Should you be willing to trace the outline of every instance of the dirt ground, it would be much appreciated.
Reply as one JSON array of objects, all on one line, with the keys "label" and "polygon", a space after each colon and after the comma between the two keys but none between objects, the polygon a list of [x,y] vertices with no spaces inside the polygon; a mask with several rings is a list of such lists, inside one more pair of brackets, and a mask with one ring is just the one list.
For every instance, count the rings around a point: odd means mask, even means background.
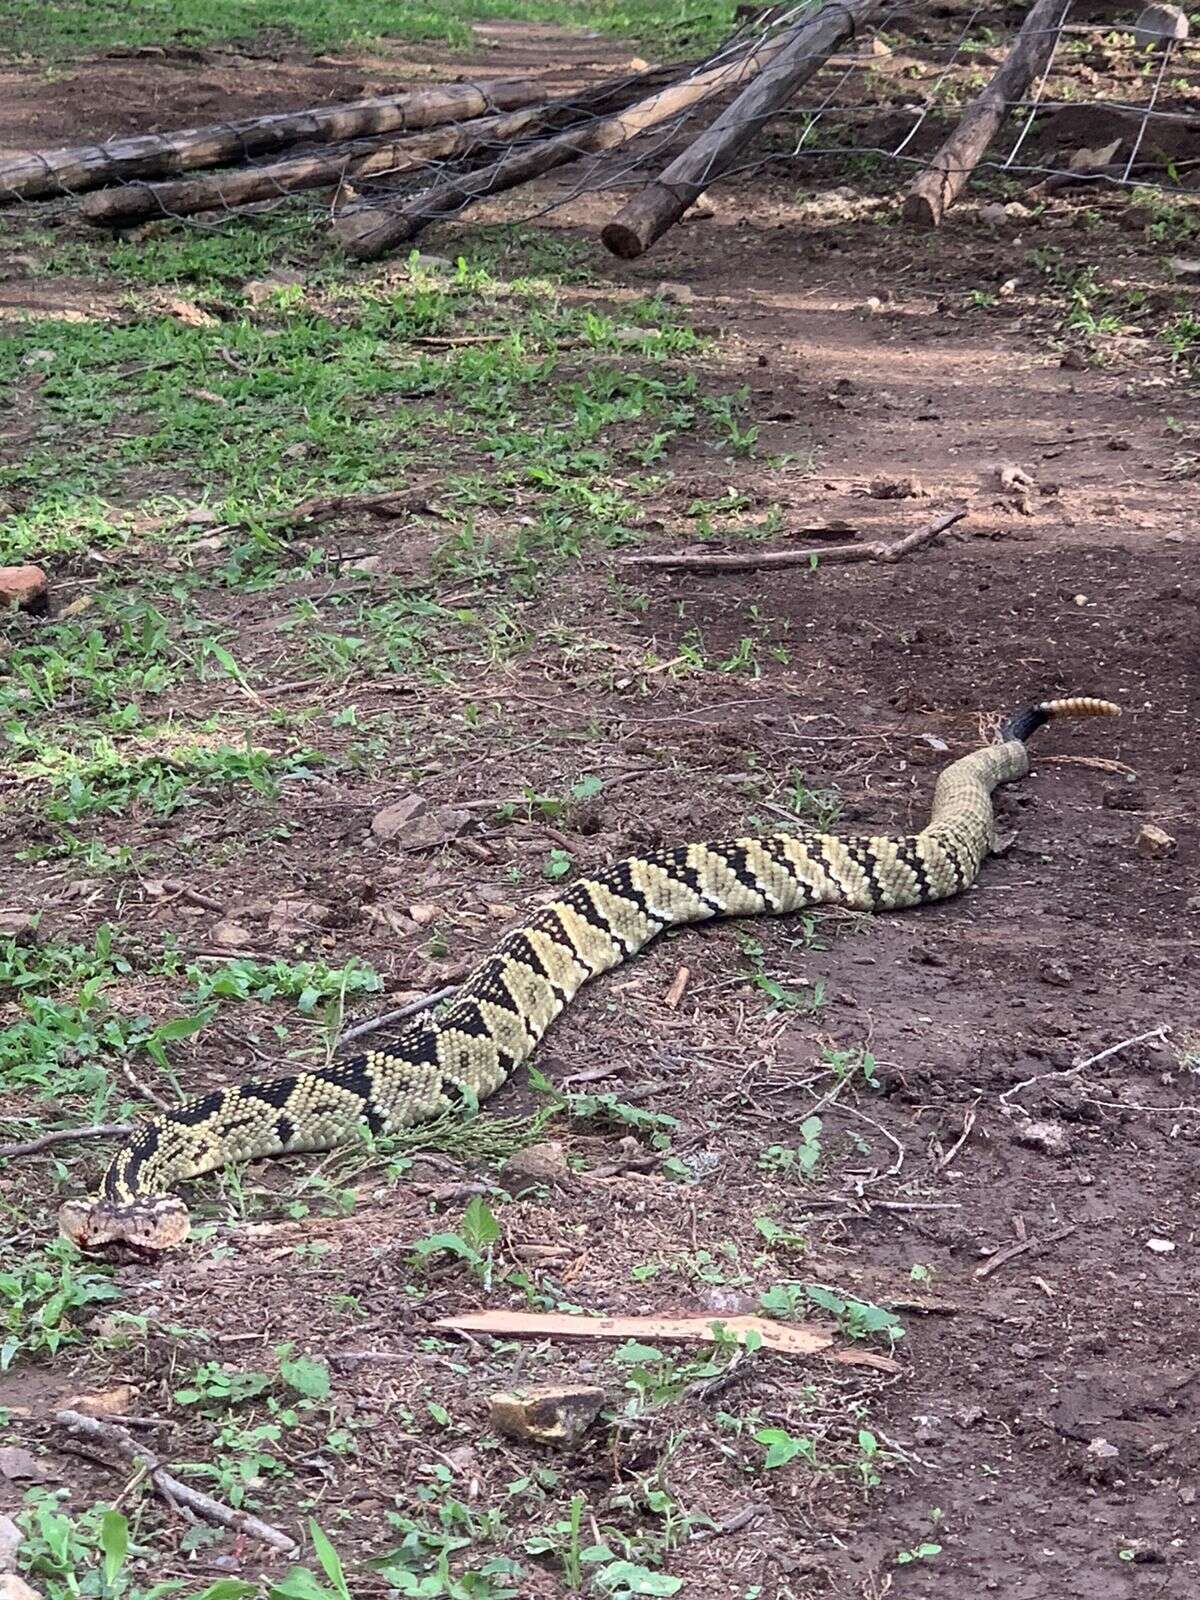
[{"label": "dirt ground", "polygon": [[[531,892],[505,873],[561,844],[580,870],[647,844],[725,835],[765,813],[741,793],[749,775],[792,773],[841,797],[839,828],[919,828],[938,769],[989,734],[986,717],[1056,693],[1097,693],[1121,702],[1121,721],[1061,724],[1039,735],[1030,779],[998,798],[1002,850],[963,899],[892,918],[718,927],[673,938],[575,1003],[537,1057],[544,1073],[678,1119],[672,1143],[695,1177],[679,1183],[611,1128],[557,1125],[553,1136],[596,1169],[496,1206],[509,1263],[539,1263],[571,1302],[608,1313],[749,1311],[772,1278],[827,1284],[895,1310],[906,1328],[891,1376],[764,1354],[711,1392],[697,1384],[631,1425],[598,1424],[584,1447],[551,1463],[601,1523],[636,1527],[647,1481],[716,1523],[662,1557],[688,1596],[1182,1600],[1200,1587],[1200,1353],[1195,1324],[1200,1060],[1200,836],[1195,813],[1200,666],[1194,387],[1151,335],[1164,253],[1121,196],[1052,197],[1041,214],[989,226],[971,203],[930,239],[892,222],[883,179],[847,198],[829,165],[738,180],[637,265],[591,253],[592,283],[566,292],[620,306],[664,283],[714,345],[719,376],[747,386],[758,446],[750,458],[685,439],[648,508],[643,533],[661,551],[693,542],[687,507],[737,492],[751,521],[775,514],[772,548],[838,520],[865,538],[900,535],[961,504],[969,514],[938,543],[893,566],[820,564],[771,574],[648,574],[603,552],[551,580],[545,624],[583,644],[570,656],[548,642],[424,700],[382,680],[330,692],[429,737],[467,702],[496,705],[469,760],[449,750],[425,766],[421,794],[469,807],[524,788],[556,794],[581,770],[617,776],[585,809],[476,828],[472,847],[403,855],[371,838],[370,819],[403,785],[381,768],[278,799],[286,830],[248,852],[235,847],[248,817],[210,801],[154,833],[156,872],[176,887],[21,862],[18,796],[2,901],[45,910],[43,936],[88,940],[101,923],[203,952],[217,914],[251,927],[254,955],[370,960],[394,999],[455,979]],[[147,1315],[151,1332],[124,1352],[81,1345],[4,1375],[2,1401],[80,1507],[119,1492],[125,1472],[64,1451],[43,1414],[71,1394],[131,1381],[165,1459],[189,1459],[207,1437],[170,1397],[180,1348],[167,1328],[206,1329],[221,1357],[250,1369],[285,1340],[328,1360],[335,1379],[327,1416],[292,1439],[293,1478],[258,1501],[277,1525],[315,1514],[348,1559],[395,1546],[385,1514],[419,1508],[439,1467],[476,1516],[551,1457],[487,1436],[486,1395],[534,1376],[615,1381],[598,1347],[431,1340],[438,1316],[513,1299],[444,1265],[413,1295],[410,1242],[457,1219],[484,1166],[439,1157],[393,1185],[358,1176],[354,1211],[289,1221],[284,1206],[312,1162],[286,1162],[246,1175],[265,1221],[224,1224],[191,1254],[118,1268],[123,1309]],[[370,91],[384,75],[377,63],[293,63],[253,92],[229,92],[243,62],[206,61],[204,84],[155,59],[81,67],[95,136],[324,96]],[[1150,296],[1151,311],[1102,339],[1065,324],[1028,252],[1048,249]],[[184,1087],[205,1087],[274,1065],[269,1010],[249,1004],[171,1052]],[[821,1050],[870,1050],[879,1085],[823,1104],[823,1165],[812,1183],[758,1165],[763,1149],[789,1145],[830,1086]],[[827,1437],[838,1471],[762,1473],[721,1416],[741,1411]],[[66,1149],[67,1168],[10,1162],[0,1185],[27,1206],[26,1247],[50,1231],[55,1199],[93,1178],[99,1161]],[[172,1523],[150,1572],[200,1581],[266,1570],[258,1550],[239,1539],[177,1556]],[[66,127],[30,93],[6,101],[2,143],[55,142]],[[280,649],[253,626],[299,587],[221,601],[247,627],[240,660]],[[412,558],[411,528],[365,521],[346,535],[398,571]],[[844,1451],[865,1425],[891,1456],[880,1485],[862,1492]],[[754,962],[796,991],[823,986],[820,1008],[771,1008],[747,972]],[[572,199],[546,226],[591,240],[613,197]],[[375,909],[435,907],[445,946],[435,958],[416,924],[397,937]],[[768,1214],[802,1239],[789,1265],[763,1264],[754,1220]],[[333,909],[320,928],[271,927],[270,906],[290,899]],[[707,667],[687,676],[642,673],[639,661],[672,661],[699,634]],[[533,1555],[518,1593],[566,1594],[554,1561]],[[169,1016],[169,985],[132,975],[130,1007]],[[480,57],[498,76],[537,57],[503,37]],[[508,1117],[535,1107],[522,1073],[488,1108]],[[322,1442],[336,1426],[357,1429],[357,1454],[335,1459]],[[136,843],[148,824],[106,823],[107,843]],[[10,306],[32,285],[18,261],[2,286]],[[720,669],[751,639],[757,675]],[[1146,823],[1170,835],[1169,854],[1138,848]],[[511,1515],[528,1533],[536,1492],[527,1486]],[[681,963],[691,977],[677,1010],[666,999]],[[440,230],[422,248],[454,254],[455,231]],[[1021,467],[1031,487],[1002,488],[1002,465]],[[17,1506],[24,1485],[0,1483],[0,1511]],[[640,604],[611,604],[613,573]],[[453,1420],[430,1435],[429,1399]],[[485,219],[519,216],[528,195]]]}]

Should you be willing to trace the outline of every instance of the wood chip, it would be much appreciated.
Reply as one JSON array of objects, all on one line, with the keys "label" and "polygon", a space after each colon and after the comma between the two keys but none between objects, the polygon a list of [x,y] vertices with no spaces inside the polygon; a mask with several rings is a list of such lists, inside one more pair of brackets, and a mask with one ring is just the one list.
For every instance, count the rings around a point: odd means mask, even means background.
[{"label": "wood chip", "polygon": [[525,1312],[499,1308],[438,1320],[433,1326],[450,1331],[524,1337],[715,1343],[729,1337],[744,1345],[749,1334],[758,1334],[763,1348],[797,1356],[825,1354],[840,1364],[865,1366],[888,1373],[899,1372],[899,1364],[889,1357],[853,1348],[834,1350],[833,1335],[807,1322],[786,1324],[752,1314],[722,1318],[710,1316],[667,1316],[593,1317],[578,1314]]}]

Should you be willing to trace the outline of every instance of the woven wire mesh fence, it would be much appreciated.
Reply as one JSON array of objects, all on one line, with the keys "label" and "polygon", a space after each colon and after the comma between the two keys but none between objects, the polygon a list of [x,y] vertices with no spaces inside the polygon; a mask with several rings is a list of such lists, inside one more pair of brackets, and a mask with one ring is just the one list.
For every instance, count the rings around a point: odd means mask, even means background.
[{"label": "woven wire mesh fence", "polygon": [[[0,197],[61,215],[79,209],[91,223],[114,228],[166,217],[199,229],[223,227],[230,218],[299,210],[333,222],[351,212],[383,217],[431,191],[439,193],[436,218],[454,217],[482,198],[551,170],[555,181],[521,189],[519,204],[505,207],[505,220],[532,220],[588,194],[633,189],[648,181],[726,105],[797,26],[823,10],[819,0],[750,17],[716,52],[682,66],[616,76],[596,68],[550,100],[502,103],[485,92],[465,120],[413,129],[402,124],[361,137],[331,141],[317,111],[297,111],[297,137],[267,150],[245,121],[214,125],[221,164],[167,178],[124,176],[119,162],[108,186],[57,177],[51,198],[7,192],[0,167]],[[1089,21],[1084,0],[1064,0],[1053,25],[1050,55],[979,165],[1031,189],[1148,187],[1200,200],[1200,40],[1147,36],[1135,29],[1136,12]],[[825,60],[792,102],[763,120],[749,149],[723,182],[772,170],[812,185],[865,157],[893,173],[897,188],[921,168],[1004,58],[1021,16],[991,4],[917,16],[905,0],[876,7],[869,24]],[[602,139],[614,119],[627,118],[657,95],[663,105],[633,138]],[[82,146],[99,169],[125,148],[120,140]],[[559,140],[562,158],[542,167],[539,156],[549,140]],[[27,166],[47,161],[46,153],[29,152]],[[501,162],[512,181],[494,182]]]}]

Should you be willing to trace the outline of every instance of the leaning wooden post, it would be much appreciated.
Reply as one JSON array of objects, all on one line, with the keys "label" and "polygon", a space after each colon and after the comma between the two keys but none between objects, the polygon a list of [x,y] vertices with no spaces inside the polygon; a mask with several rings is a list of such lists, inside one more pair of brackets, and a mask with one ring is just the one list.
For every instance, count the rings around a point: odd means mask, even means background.
[{"label": "leaning wooden post", "polygon": [[455,216],[480,198],[506,190],[587,155],[619,148],[642,132],[685,113],[693,105],[753,77],[782,47],[772,44],[678,82],[613,115],[512,152],[491,165],[433,187],[399,207],[361,207],[341,213],[332,229],[343,248],[361,259],[373,259],[417,235],[429,223]]},{"label": "leaning wooden post", "polygon": [[474,82],[430,86],[389,96],[158,134],[29,153],[0,163],[0,202],[72,194],[130,180],[162,177],[185,171],[216,167],[305,142],[327,143],[366,135],[425,128],[545,102],[548,97],[544,86],[529,80]]},{"label": "leaning wooden post", "polygon": [[858,24],[874,10],[880,0],[834,0],[810,19],[791,30],[779,44],[776,58],[738,98],[674,161],[603,228],[600,236],[607,249],[626,260],[640,256],[685,213],[713,180],[732,167],[741,151],[806,80],[813,76],[842,41],[853,35]]},{"label": "leaning wooden post", "polygon": [[930,229],[939,227],[947,210],[954,204],[1015,102],[1023,98],[1033,78],[1044,71],[1053,56],[1065,0],[1036,0],[1007,56],[985,89],[969,104],[953,133],[943,144],[925,170],[913,182],[903,203],[902,214],[906,222]]}]

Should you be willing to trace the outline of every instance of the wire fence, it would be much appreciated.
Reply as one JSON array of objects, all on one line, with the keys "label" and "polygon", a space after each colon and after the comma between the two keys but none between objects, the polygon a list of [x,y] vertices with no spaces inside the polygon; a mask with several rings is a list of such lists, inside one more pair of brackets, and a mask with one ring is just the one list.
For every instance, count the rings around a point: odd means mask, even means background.
[{"label": "wire fence", "polygon": [[[820,0],[808,0],[747,22],[715,52],[672,75],[631,75],[622,83],[594,69],[572,91],[545,104],[507,107],[486,103],[468,120],[416,131],[403,129],[335,143],[315,141],[319,124],[301,125],[298,141],[264,152],[239,121],[214,126],[226,149],[219,169],[181,172],[169,178],[132,178],[117,189],[61,180],[53,197],[35,199],[8,191],[0,168],[0,199],[59,214],[80,207],[89,220],[120,224],[165,217],[198,229],[221,228],[232,218],[294,209],[331,220],[355,210],[385,215],[440,187],[446,191],[439,218],[459,214],[496,187],[491,169],[500,160],[512,168],[513,188],[549,138],[561,141],[558,180],[522,193],[521,218],[529,221],[590,194],[636,187],[654,176],[752,76],[746,58],[768,59],[793,27],[822,11]],[[1200,200],[1200,41],[1135,36],[1133,16],[1122,24],[1071,20],[1076,0],[1065,0],[1054,26],[1050,57],[1023,99],[1011,103],[1004,129],[979,166],[1038,190],[1148,187]],[[994,2],[941,22],[914,22],[912,10],[897,0],[812,74],[797,101],[764,119],[751,148],[723,181],[779,170],[813,185],[866,157],[894,174],[897,185],[926,163],[970,100],[985,87],[1011,43]],[[652,92],[664,95],[663,112],[634,137],[604,149],[599,133]],[[110,162],[121,141],[82,146],[84,166]],[[30,151],[26,162],[47,164],[45,155]]]}]

